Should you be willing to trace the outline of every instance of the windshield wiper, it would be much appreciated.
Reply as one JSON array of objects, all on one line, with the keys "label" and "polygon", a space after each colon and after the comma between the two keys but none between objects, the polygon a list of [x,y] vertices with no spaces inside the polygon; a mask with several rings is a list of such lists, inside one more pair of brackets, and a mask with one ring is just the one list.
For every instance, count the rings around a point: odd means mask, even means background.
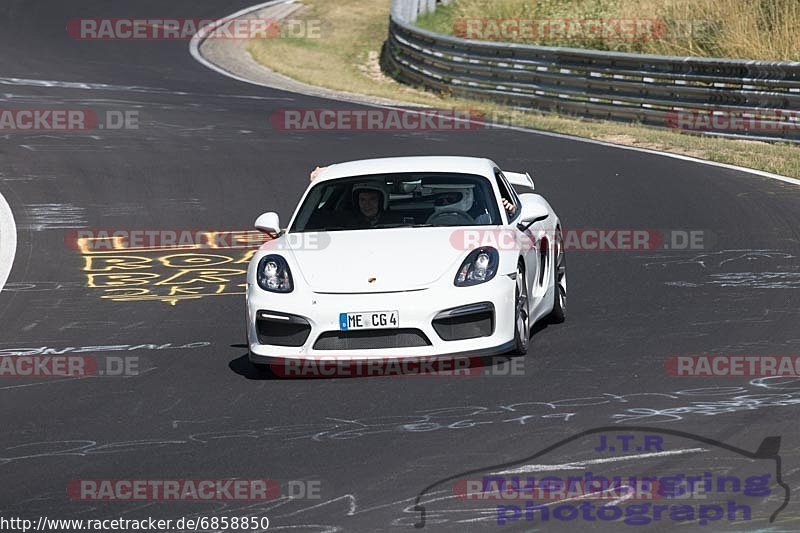
[{"label": "windshield wiper", "polygon": [[423,224],[401,223],[386,223],[384,224],[378,224],[372,227],[375,228],[391,228],[412,227],[431,227],[435,225],[431,224]]},{"label": "windshield wiper", "polygon": [[349,228],[341,226],[328,226],[330,227],[314,228],[305,228],[301,230],[292,230],[292,233],[306,233],[321,232],[338,231],[342,231],[347,230],[353,228]]}]

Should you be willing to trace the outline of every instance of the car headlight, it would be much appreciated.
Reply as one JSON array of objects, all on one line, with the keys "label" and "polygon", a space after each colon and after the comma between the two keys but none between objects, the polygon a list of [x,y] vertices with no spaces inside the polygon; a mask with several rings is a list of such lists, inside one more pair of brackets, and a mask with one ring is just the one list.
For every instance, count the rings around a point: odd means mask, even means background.
[{"label": "car headlight", "polygon": [[287,293],[293,291],[293,282],[291,273],[288,265],[285,259],[278,255],[271,254],[264,257],[260,260],[257,269],[257,281],[260,287],[266,291],[282,293]]},{"label": "car headlight", "polygon": [[454,282],[455,286],[468,286],[475,285],[486,282],[492,279],[497,272],[499,261],[499,255],[496,249],[489,247],[483,247],[472,251],[463,262],[456,275]]}]

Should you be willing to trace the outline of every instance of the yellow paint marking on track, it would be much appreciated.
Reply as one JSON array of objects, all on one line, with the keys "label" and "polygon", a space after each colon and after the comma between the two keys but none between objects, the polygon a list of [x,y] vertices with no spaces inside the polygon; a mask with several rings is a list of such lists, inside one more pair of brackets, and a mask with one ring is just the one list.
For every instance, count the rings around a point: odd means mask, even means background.
[{"label": "yellow paint marking on track", "polygon": [[217,248],[210,252],[197,250],[186,252],[164,254],[162,249],[157,251],[137,249],[136,254],[118,253],[114,255],[106,254],[83,254],[84,264],[82,270],[86,278],[86,287],[99,290],[101,299],[119,302],[146,301],[161,301],[174,306],[180,301],[195,300],[210,296],[243,295],[246,284],[246,266],[257,250],[226,250]]}]

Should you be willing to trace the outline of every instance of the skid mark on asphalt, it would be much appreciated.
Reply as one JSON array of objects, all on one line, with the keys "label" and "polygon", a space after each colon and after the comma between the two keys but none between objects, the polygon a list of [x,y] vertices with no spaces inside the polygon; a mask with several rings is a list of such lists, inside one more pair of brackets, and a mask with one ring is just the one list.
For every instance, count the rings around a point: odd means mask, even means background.
[{"label": "skid mark on asphalt", "polygon": [[67,203],[62,204],[56,203],[45,203],[43,204],[29,204],[24,206],[23,214],[18,225],[19,229],[38,231],[54,229],[82,228],[86,226],[86,212],[84,208]]},{"label": "skid mark on asphalt", "polygon": [[24,78],[6,77],[0,77],[0,85],[32,87],[57,88],[94,90],[112,90],[142,92],[167,93],[183,95],[187,93],[174,92],[167,89],[151,87],[124,85],[84,82],[72,82],[56,80],[45,80]]},{"label": "skid mark on asphalt", "polygon": [[[13,176],[8,176],[0,173],[0,182],[32,182],[44,180],[54,180],[59,179],[55,176],[47,176],[35,174],[21,174]],[[10,135],[0,136],[0,139],[10,140]]]},{"label": "skid mark on asphalt", "polygon": [[800,288],[800,272],[742,272],[740,273],[716,274],[709,275],[710,279],[704,282],[698,283],[688,283],[684,282],[679,286],[688,287],[711,286],[740,288],[741,287],[759,289],[795,289]]},{"label": "skid mark on asphalt", "polygon": [[[228,98],[250,100],[279,101],[295,101],[290,97],[273,97],[253,95],[220,94],[216,93],[209,94],[183,91],[176,91],[163,88],[131,85],[122,85],[88,82],[73,82],[57,80],[46,80],[9,77],[0,77],[0,85],[45,88],[70,89],[104,91],[119,91],[180,96],[210,96],[222,98]],[[5,98],[13,98],[14,94],[5,94]]]},{"label": "skid mark on asphalt", "polygon": [[639,257],[645,261],[644,268],[651,270],[659,270],[676,277],[682,273],[691,274],[692,281],[677,279],[664,281],[664,285],[680,288],[708,287],[762,289],[800,289],[800,266],[797,255],[786,251],[765,249],[736,249],[665,258],[645,255]]},{"label": "skid mark on asphalt", "polygon": [[767,265],[774,268],[785,267],[794,267],[797,256],[787,251],[766,249],[731,249],[712,252],[697,253],[689,256],[675,256],[667,257],[663,256],[641,255],[639,257],[646,260],[656,259],[645,263],[645,268],[660,267],[667,267],[681,265],[699,266],[704,269],[721,270],[725,267],[739,270],[746,269],[750,270],[755,265]]},{"label": "skid mark on asphalt", "polygon": [[672,450],[623,456],[589,460],[573,462],[561,464],[539,464],[525,465],[517,468],[495,472],[499,475],[538,472],[547,472],[555,470],[566,470],[570,469],[577,470],[583,469],[587,466],[601,464],[634,460],[655,458],[678,455],[707,452],[708,450],[704,448],[692,448],[686,449]]}]

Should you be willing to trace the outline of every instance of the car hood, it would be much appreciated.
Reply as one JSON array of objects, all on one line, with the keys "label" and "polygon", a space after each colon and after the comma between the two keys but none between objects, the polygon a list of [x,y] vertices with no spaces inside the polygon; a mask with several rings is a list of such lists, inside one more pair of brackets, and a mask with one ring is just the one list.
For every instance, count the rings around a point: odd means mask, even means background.
[{"label": "car hood", "polygon": [[[450,227],[434,228],[401,228],[327,232],[315,234],[305,234],[306,239],[289,239],[287,245],[295,259],[294,263],[299,272],[293,272],[294,277],[301,276],[313,291],[330,293],[377,292],[416,290],[426,288],[444,276],[455,276],[455,271],[467,253],[451,244],[451,237],[456,228]],[[318,246],[303,246],[303,242],[314,242],[315,236]]]}]

